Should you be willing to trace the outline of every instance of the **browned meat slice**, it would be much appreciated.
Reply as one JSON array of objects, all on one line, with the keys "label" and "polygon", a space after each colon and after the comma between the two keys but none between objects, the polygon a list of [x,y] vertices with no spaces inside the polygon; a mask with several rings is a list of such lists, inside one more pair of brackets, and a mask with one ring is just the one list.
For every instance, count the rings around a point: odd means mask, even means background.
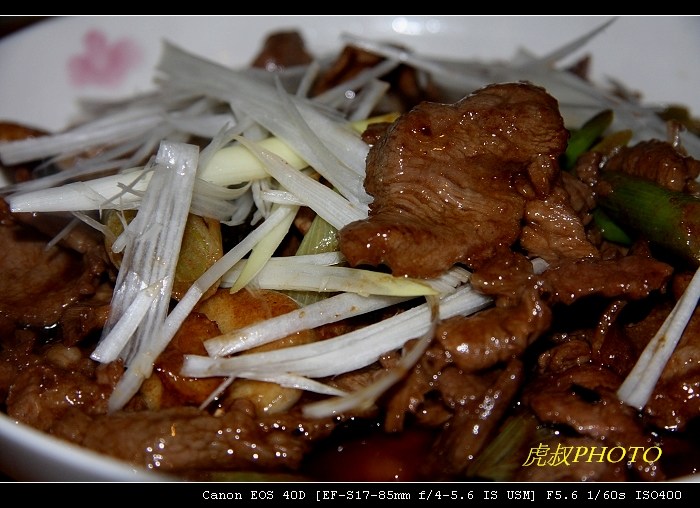
[{"label": "browned meat slice", "polygon": [[689,183],[693,181],[700,173],[700,161],[680,153],[669,143],[657,140],[651,140],[638,143],[632,147],[622,149],[608,160],[605,166],[605,170],[616,170],[651,180],[662,186],[675,191],[684,191]]},{"label": "browned meat slice", "polygon": [[452,478],[464,472],[493,436],[499,424],[509,409],[523,381],[523,364],[518,360],[511,360],[500,373],[494,384],[482,393],[456,404],[455,414],[438,438],[429,457],[427,466],[433,476],[438,470],[445,478]]},{"label": "browned meat slice", "polygon": [[[634,447],[648,448],[655,445],[654,436],[645,432],[635,410],[619,401],[615,393],[622,379],[611,370],[593,363],[587,363],[557,372],[544,373],[526,388],[523,401],[537,416],[543,422],[565,426],[580,434],[600,441],[609,447],[620,446],[628,450]],[[637,475],[646,481],[663,480],[665,476],[659,464],[635,461],[633,465]]]},{"label": "browned meat slice", "polygon": [[272,71],[287,67],[310,64],[312,57],[308,52],[301,34],[297,31],[292,30],[271,33],[265,39],[262,47],[259,52],[252,61],[251,66]]},{"label": "browned meat slice", "polygon": [[61,328],[61,341],[66,346],[72,346],[77,345],[90,335],[95,334],[101,331],[108,319],[111,308],[111,299],[113,291],[113,287],[111,283],[107,282],[101,285],[97,290],[94,296],[84,300],[81,300],[65,308],[60,322]]},{"label": "browned meat slice", "polygon": [[[381,77],[382,81],[390,84],[388,92],[374,110],[375,114],[394,112],[403,112],[419,102],[429,100],[437,100],[441,93],[426,74],[420,75],[413,67],[406,65],[399,65]],[[316,80],[311,91],[313,97],[356,77],[361,73],[375,67],[384,61],[384,57],[355,46],[347,45],[340,53],[330,66],[322,71]]]},{"label": "browned meat slice", "polygon": [[611,298],[624,296],[629,299],[640,299],[646,297],[653,291],[663,288],[671,276],[673,269],[670,265],[647,257],[636,255],[630,255],[615,259],[603,260],[589,258],[576,260],[568,260],[551,267],[542,275],[550,291],[553,300],[569,304],[585,296],[596,294]]},{"label": "browned meat slice", "polygon": [[4,322],[4,320],[0,320],[0,336],[2,339],[0,342],[0,406],[4,406],[10,389],[16,381],[18,373],[22,367],[31,364],[32,353],[37,337],[36,332],[31,330],[14,330],[14,324]]},{"label": "browned meat slice", "polygon": [[401,384],[396,387],[386,405],[385,429],[389,432],[403,431],[406,420],[406,415],[410,413],[423,426],[433,428],[443,425],[453,416],[455,406],[463,403],[484,393],[494,380],[492,372],[476,373],[465,372],[452,363],[447,352],[438,345],[430,347]]},{"label": "browned meat slice", "polygon": [[496,304],[500,307],[512,305],[517,305],[524,286],[535,286],[532,280],[535,276],[532,262],[523,255],[512,251],[508,249],[504,249],[477,270],[473,272],[470,280],[472,287],[484,294],[496,298]]},{"label": "browned meat slice", "polygon": [[42,349],[35,355],[26,356],[27,366],[18,368],[12,381],[6,401],[8,415],[22,422],[42,430],[48,430],[64,415],[68,408],[78,408],[82,411],[92,414],[101,414],[107,412],[107,400],[112,390],[116,377],[122,370],[114,371],[116,365],[98,367],[85,353],[76,347],[67,347],[56,344]]},{"label": "browned meat slice", "polygon": [[563,124],[556,100],[543,89],[526,83],[507,83],[484,87],[454,104],[422,103],[396,121],[381,140],[371,147],[367,160],[365,188],[374,199],[368,219],[350,224],[340,231],[340,249],[351,264],[387,265],[393,274],[433,278],[461,261],[474,269],[491,258],[497,250],[511,246],[519,237],[527,199],[549,195],[559,174],[558,158],[566,147],[568,133]]},{"label": "browned meat slice", "polygon": [[163,472],[192,474],[198,471],[253,470],[296,471],[314,441],[328,435],[334,426],[328,420],[305,420],[300,414],[258,418],[251,402],[241,400],[238,405],[220,416],[214,416],[192,407],[182,407],[153,411],[120,412],[110,415],[91,416],[79,410],[69,411],[51,430],[52,434],[64,438],[101,453]]},{"label": "browned meat slice", "polygon": [[532,256],[539,257],[549,262],[554,262],[561,258],[572,259],[589,258],[599,257],[598,251],[587,238],[583,223],[567,199],[558,199],[554,194],[551,199],[541,200],[532,200],[527,202],[525,212],[526,224],[523,228],[520,240],[521,246]]},{"label": "browned meat slice", "polygon": [[550,326],[552,317],[551,309],[540,299],[536,290],[524,291],[519,302],[507,307],[492,307],[469,317],[457,316],[446,320],[440,323],[436,332],[436,338],[459,367],[471,372],[487,368],[520,357],[527,347],[531,344]]},{"label": "browned meat slice", "polygon": [[[190,473],[203,470],[295,470],[314,441],[328,436],[339,419],[307,419],[298,411],[269,415],[257,415],[253,402],[238,398],[214,415],[191,406],[166,407],[170,401],[157,389],[159,376],[152,376],[123,412],[107,414],[108,399],[123,370],[118,361],[102,366],[90,359],[86,350],[56,344],[41,346],[32,334],[18,332],[14,339],[3,338],[3,346],[0,350],[0,391],[9,416],[28,425],[101,453],[133,463],[170,472]],[[221,381],[214,379],[190,380],[190,386],[178,386],[180,400],[195,399]],[[202,319],[195,314],[177,338],[187,342],[189,334],[201,335],[195,328],[203,326]]]},{"label": "browned meat slice", "polygon": [[[47,249],[48,238],[18,222],[16,217],[11,214],[4,200],[0,200],[0,237],[3,247],[0,257],[0,273],[9,275],[0,279],[0,314],[14,321],[19,325],[43,327],[57,325],[67,306],[95,293],[106,270],[106,264],[102,248],[102,255],[82,255],[72,250],[57,245]],[[87,249],[94,254],[97,249]]]}]

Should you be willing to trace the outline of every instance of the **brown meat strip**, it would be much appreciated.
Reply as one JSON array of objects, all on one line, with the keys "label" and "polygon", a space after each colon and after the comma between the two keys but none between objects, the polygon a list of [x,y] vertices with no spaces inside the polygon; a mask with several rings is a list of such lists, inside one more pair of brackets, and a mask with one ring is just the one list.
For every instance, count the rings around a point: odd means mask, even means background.
[{"label": "brown meat strip", "polygon": [[669,143],[658,140],[649,140],[630,147],[623,148],[609,159],[605,165],[605,170],[616,170],[651,180],[666,188],[676,191],[681,191],[700,174],[700,161],[680,153]]},{"label": "brown meat strip", "polygon": [[457,316],[446,320],[440,323],[436,332],[436,339],[449,353],[456,365],[465,370],[471,372],[491,367],[501,362],[507,362],[514,358],[520,357],[527,347],[531,344],[550,326],[552,317],[551,309],[539,297],[535,289],[528,291],[524,291],[520,300],[517,304],[506,307],[492,307],[469,317]]},{"label": "brown meat strip", "polygon": [[[13,275],[0,278],[0,314],[15,321],[19,325],[46,327],[56,325],[60,320],[67,306],[88,297],[96,292],[106,268],[105,258],[97,253],[99,249],[89,248],[82,240],[74,243],[85,250],[91,255],[82,255],[75,251],[56,245],[47,249],[48,238],[36,231],[23,225],[10,213],[5,201],[0,199],[0,241],[3,247],[0,257],[0,273]],[[71,236],[77,239],[79,235],[75,234]]]},{"label": "brown meat strip", "polygon": [[340,231],[340,249],[351,264],[387,265],[393,274],[433,278],[461,261],[474,269],[488,260],[500,249],[510,247],[519,237],[527,199],[549,194],[559,173],[557,158],[565,149],[568,136],[555,99],[543,89],[526,83],[510,83],[486,86],[454,104],[422,103],[396,121],[381,140],[368,153],[365,189],[374,198],[368,219],[350,224]]},{"label": "brown meat strip", "polygon": [[430,472],[440,471],[447,479],[464,472],[493,436],[494,432],[508,411],[523,381],[523,364],[518,360],[511,360],[500,373],[494,384],[477,397],[465,400],[463,404],[456,406],[454,415],[434,444],[432,453],[428,459]]},{"label": "brown meat strip", "polygon": [[269,34],[265,39],[262,47],[251,63],[251,67],[261,68],[269,71],[273,71],[292,66],[309,64],[312,60],[312,56],[308,53],[304,40],[299,32],[294,30],[276,32]]},{"label": "brown meat strip", "polygon": [[630,255],[619,258],[602,260],[590,258],[564,261],[557,265],[549,268],[543,275],[553,300],[569,304],[583,297],[595,294],[610,298],[624,296],[629,299],[640,299],[646,297],[653,291],[662,289],[671,276],[673,268],[667,264],[641,255]]},{"label": "brown meat strip", "polygon": [[[621,446],[629,450],[633,447],[647,448],[656,445],[653,436],[645,433],[637,416],[636,410],[620,402],[616,395],[616,391],[622,380],[616,373],[602,366],[589,363],[558,372],[546,373],[529,385],[523,399],[542,422],[562,425],[568,427],[577,433],[601,441],[601,446],[613,447]],[[642,479],[649,481],[666,479],[658,464],[649,465],[643,462],[636,461],[633,465],[636,472]]]},{"label": "brown meat strip", "polygon": [[326,420],[306,420],[300,414],[257,418],[252,403],[241,399],[237,405],[220,416],[214,416],[192,407],[181,407],[156,411],[121,412],[110,415],[90,416],[79,410],[70,411],[50,430],[53,434],[70,440],[88,448],[134,464],[170,473],[202,471],[253,470],[295,471],[314,440],[327,436],[334,425]]}]

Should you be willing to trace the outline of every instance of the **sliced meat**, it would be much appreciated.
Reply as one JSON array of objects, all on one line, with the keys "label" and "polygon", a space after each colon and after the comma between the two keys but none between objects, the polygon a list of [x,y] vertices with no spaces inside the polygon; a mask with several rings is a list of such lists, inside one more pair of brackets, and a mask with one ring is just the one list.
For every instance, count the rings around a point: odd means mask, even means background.
[{"label": "sliced meat", "polygon": [[623,148],[610,158],[605,165],[606,170],[622,171],[629,174],[651,180],[664,187],[676,191],[684,191],[687,185],[693,181],[700,173],[700,161],[680,153],[669,143],[658,140],[649,140],[637,144],[632,147]]},{"label": "sliced meat", "polygon": [[472,372],[494,366],[501,362],[507,362],[522,355],[526,348],[536,340],[550,326],[552,317],[551,309],[541,300],[537,291],[533,289],[523,292],[518,303],[504,307],[495,307],[484,310],[472,316],[456,316],[440,323],[436,332],[436,339],[460,368]]},{"label": "sliced meat", "polygon": [[77,408],[89,414],[101,414],[107,412],[107,400],[112,391],[116,375],[108,375],[114,366],[98,366],[88,358],[86,353],[75,347],[67,347],[58,344],[42,348],[38,353],[27,357],[28,365],[17,370],[10,386],[6,401],[7,413],[10,417],[39,429],[48,431],[70,408]]},{"label": "sliced meat", "polygon": [[438,477],[453,478],[466,470],[478,454],[490,440],[505,415],[510,409],[513,401],[523,381],[523,364],[518,360],[511,360],[500,373],[494,384],[478,396],[466,399],[456,407],[454,416],[444,428],[434,445],[428,460],[428,466],[434,477],[435,471],[442,471]]},{"label": "sliced meat", "polygon": [[[636,410],[624,404],[617,398],[616,393],[622,379],[611,370],[593,363],[589,363],[556,372],[543,373],[538,379],[529,384],[523,397],[524,404],[531,409],[542,422],[567,427],[582,436],[596,439],[608,447],[621,446],[627,449],[637,446],[644,448],[655,446],[655,437],[644,431]],[[659,464],[650,464],[636,461],[633,465],[637,475],[646,481],[663,480],[665,476]]]},{"label": "sliced meat", "polygon": [[192,474],[197,471],[255,470],[296,471],[314,441],[328,435],[334,425],[327,420],[307,420],[299,414],[276,418],[258,418],[251,402],[240,401],[239,405],[220,416],[213,416],[192,406],[153,411],[120,412],[110,415],[91,416],[78,410],[68,412],[51,430],[53,434],[104,454],[163,472]]},{"label": "sliced meat", "polygon": [[565,149],[568,137],[555,99],[543,89],[527,83],[507,83],[488,86],[454,104],[422,103],[396,121],[381,140],[368,153],[365,189],[374,198],[368,219],[350,224],[340,231],[340,249],[352,265],[387,265],[393,274],[433,278],[459,262],[476,269],[502,248],[511,246],[519,237],[527,198],[547,197],[559,175],[558,158]]},{"label": "sliced meat", "polygon": [[639,299],[647,297],[652,291],[663,289],[671,276],[673,269],[670,265],[654,259],[638,255],[630,255],[619,258],[602,260],[590,258],[564,261],[557,265],[551,267],[542,275],[551,294],[552,300],[570,304],[583,297],[595,294],[610,298],[625,296],[629,299]]},{"label": "sliced meat", "polygon": [[265,39],[262,47],[251,63],[251,67],[261,68],[269,71],[273,71],[288,67],[309,64],[313,59],[306,48],[304,39],[298,31],[292,30],[271,33]]},{"label": "sliced meat", "polygon": [[[0,200],[0,237],[3,247],[0,257],[0,273],[13,275],[0,278],[0,314],[14,321],[19,325],[42,327],[53,326],[57,324],[68,306],[94,294],[102,281],[107,267],[105,259],[102,254],[82,255],[75,251],[57,245],[47,248],[48,238],[18,222],[16,217],[11,214],[4,200]],[[92,254],[98,249],[89,249]]]},{"label": "sliced meat", "polygon": [[569,203],[568,197],[564,199],[554,193],[549,199],[528,201],[525,210],[525,216],[526,224],[523,228],[520,240],[520,244],[530,255],[539,257],[549,262],[554,262],[562,258],[569,259],[592,258],[599,257],[599,252],[587,237],[584,225],[576,212]]}]

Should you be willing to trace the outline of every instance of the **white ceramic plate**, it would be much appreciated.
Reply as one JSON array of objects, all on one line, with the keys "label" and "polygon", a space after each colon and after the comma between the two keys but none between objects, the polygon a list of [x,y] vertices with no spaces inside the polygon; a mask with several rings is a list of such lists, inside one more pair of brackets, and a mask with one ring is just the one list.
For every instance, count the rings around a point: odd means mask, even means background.
[{"label": "white ceramic plate", "polygon": [[[41,23],[0,41],[0,117],[56,131],[69,124],[77,111],[77,98],[120,98],[151,88],[154,68],[160,53],[160,41],[165,38],[192,52],[235,66],[248,64],[259,49],[265,33],[279,29],[300,28],[311,52],[326,53],[340,49],[339,36],[343,32],[395,41],[426,55],[471,59],[511,58],[520,46],[542,56],[606,21],[609,17],[447,17],[437,16],[277,17],[195,17],[91,17],[59,18]],[[602,84],[609,76],[642,93],[645,103],[683,103],[700,114],[700,61],[700,17],[621,17],[580,52],[592,54],[592,78]],[[147,481],[161,478],[51,438],[14,422],[0,413],[0,469],[18,480],[45,481]]]},{"label": "white ceramic plate", "polygon": [[[75,100],[82,97],[120,97],[148,89],[151,85],[154,66],[160,54],[160,42],[164,37],[190,51],[229,65],[246,65],[258,49],[264,33],[277,28],[301,28],[310,49],[317,52],[338,50],[340,32],[376,37],[403,43],[425,54],[461,58],[510,58],[521,45],[538,55],[543,55],[606,21],[611,17],[415,17],[405,16],[307,17],[272,16],[254,17],[186,17],[91,17],[61,18],[45,22],[5,39],[0,45],[0,118],[17,120],[53,130],[64,127],[76,111]],[[592,76],[601,83],[611,76],[641,93],[649,103],[682,102],[700,114],[700,63],[697,55],[700,48],[700,17],[621,17],[585,47],[593,56]]]}]

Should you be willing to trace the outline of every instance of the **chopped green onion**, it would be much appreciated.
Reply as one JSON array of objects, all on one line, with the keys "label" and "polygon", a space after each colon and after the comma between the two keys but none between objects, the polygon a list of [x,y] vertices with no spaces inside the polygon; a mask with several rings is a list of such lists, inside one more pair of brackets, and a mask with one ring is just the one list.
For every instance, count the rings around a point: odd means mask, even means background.
[{"label": "chopped green onion", "polygon": [[620,171],[605,171],[601,173],[598,197],[599,205],[614,221],[645,237],[650,241],[670,251],[697,266],[700,261],[700,199],[687,193],[669,190],[649,180],[627,174]]},{"label": "chopped green onion", "polygon": [[[254,280],[255,286],[264,289],[305,291],[324,292],[337,292],[342,291],[355,293],[366,296],[371,294],[393,296],[418,296],[433,295],[438,292],[423,280],[395,276],[387,273],[348,267],[308,265],[300,263],[287,263],[283,260],[268,260],[264,267],[260,267]],[[240,288],[238,273],[238,267],[234,267],[231,273],[235,282],[232,286],[232,292]],[[231,284],[231,275],[227,275],[220,284],[224,287]]]},{"label": "chopped green onion", "polygon": [[268,262],[287,234],[298,210],[298,206],[276,205],[280,207],[284,207],[287,211],[285,218],[268,233],[252,250],[248,258],[242,262],[244,266],[231,286],[231,292],[236,292],[248,284],[260,271]]},{"label": "chopped green onion", "polygon": [[579,129],[572,131],[566,150],[562,158],[562,165],[563,169],[568,170],[572,169],[580,156],[591,148],[598,139],[602,137],[605,131],[611,126],[614,115],[612,110],[607,109],[597,114],[582,125]]},{"label": "chopped green onion", "polygon": [[628,234],[617,224],[600,208],[597,208],[592,211],[593,218],[602,235],[605,240],[627,246],[632,245],[632,240]]}]

